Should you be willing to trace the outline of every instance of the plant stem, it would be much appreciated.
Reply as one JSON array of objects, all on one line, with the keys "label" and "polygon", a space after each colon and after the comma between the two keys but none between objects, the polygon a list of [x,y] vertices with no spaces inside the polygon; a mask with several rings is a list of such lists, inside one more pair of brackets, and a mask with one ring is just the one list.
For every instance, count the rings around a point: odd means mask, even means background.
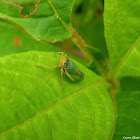
[{"label": "plant stem", "polygon": [[118,82],[120,81],[115,81],[111,79],[110,84],[111,82],[110,93],[113,103],[115,116],[114,123],[114,124],[111,136],[110,135],[110,140],[112,140],[114,135],[116,126],[117,120],[118,115],[117,108],[116,96],[117,88],[118,88],[120,83]]},{"label": "plant stem", "polygon": [[71,29],[72,36],[73,37],[71,37],[73,42],[77,45],[78,49],[79,47],[80,49],[84,54],[85,55],[87,60],[91,63],[92,61],[92,56],[90,52],[88,51],[86,42],[82,39],[80,35],[78,34],[74,28]]},{"label": "plant stem", "polygon": [[72,40],[76,45],[83,53],[86,57],[86,59],[89,61],[90,65],[93,60],[94,60],[94,61],[98,67],[102,75],[106,77],[106,72],[95,58],[89,51],[87,48],[89,46],[87,44],[82,38],[76,31],[74,28],[71,28],[71,32],[72,34],[71,38]]}]

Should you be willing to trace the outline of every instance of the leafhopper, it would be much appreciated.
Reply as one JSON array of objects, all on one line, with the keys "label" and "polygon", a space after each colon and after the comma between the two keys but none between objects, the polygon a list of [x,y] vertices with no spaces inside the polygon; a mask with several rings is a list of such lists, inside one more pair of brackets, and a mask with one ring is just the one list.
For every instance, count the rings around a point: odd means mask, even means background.
[{"label": "leafhopper", "polygon": [[62,52],[59,52],[54,54],[61,54],[61,58],[59,62],[58,61],[58,65],[50,67],[44,66],[38,66],[36,67],[48,68],[52,68],[52,69],[57,67],[61,67],[61,75],[62,89],[64,89],[63,80],[63,74],[65,74],[73,81],[82,81],[84,78],[84,74],[72,60],[68,58],[68,56]]}]

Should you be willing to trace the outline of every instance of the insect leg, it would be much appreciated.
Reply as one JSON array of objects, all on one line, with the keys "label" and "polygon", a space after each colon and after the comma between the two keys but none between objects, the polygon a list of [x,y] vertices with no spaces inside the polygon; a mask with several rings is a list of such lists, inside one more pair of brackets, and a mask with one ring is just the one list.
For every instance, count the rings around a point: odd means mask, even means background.
[{"label": "insect leg", "polygon": [[63,77],[63,69],[61,67],[61,79],[62,89],[64,90]]},{"label": "insect leg", "polygon": [[61,54],[61,58],[62,56],[63,58],[64,54],[63,52],[52,52],[55,54]]},{"label": "insect leg", "polygon": [[41,66],[37,65],[36,67],[47,68],[53,68],[51,69],[58,67],[58,65],[50,67],[45,66]]}]

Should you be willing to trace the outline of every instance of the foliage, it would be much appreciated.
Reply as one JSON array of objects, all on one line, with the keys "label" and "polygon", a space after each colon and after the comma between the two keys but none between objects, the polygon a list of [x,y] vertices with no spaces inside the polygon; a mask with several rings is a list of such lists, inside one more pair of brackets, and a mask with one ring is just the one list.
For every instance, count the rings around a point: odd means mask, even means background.
[{"label": "foliage", "polygon": [[[140,104],[140,38],[139,36],[140,32],[139,15],[140,11],[140,0],[134,0],[125,1],[117,0],[66,0],[61,0],[61,2],[57,0],[1,0],[0,3],[0,83],[0,140],[23,139],[55,139],[62,140],[68,139],[93,140],[123,139],[124,136],[128,137],[139,136],[140,129],[139,118],[140,114],[139,110]],[[53,69],[36,67],[37,65],[50,67],[57,65],[62,55],[52,53],[52,51],[57,52],[66,52],[70,58],[83,72],[85,76],[84,80],[77,82],[73,82],[65,75],[63,76],[64,86],[64,90],[62,90],[60,67]]]}]

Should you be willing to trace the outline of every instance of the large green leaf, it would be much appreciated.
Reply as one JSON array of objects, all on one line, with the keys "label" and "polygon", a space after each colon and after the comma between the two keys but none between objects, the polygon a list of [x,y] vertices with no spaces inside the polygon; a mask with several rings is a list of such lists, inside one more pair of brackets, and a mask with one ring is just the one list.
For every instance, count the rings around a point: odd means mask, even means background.
[{"label": "large green leaf", "polygon": [[[30,34],[35,38],[38,40],[42,40],[55,41],[63,40],[71,36],[71,32],[70,31],[71,27],[71,23],[70,19],[73,5],[74,4],[74,0],[61,0],[61,2],[57,0],[41,0],[37,7],[38,7],[37,11],[33,15],[28,18],[22,18],[20,14],[21,13],[20,8],[8,3],[4,3],[4,1],[0,1],[0,18],[3,18],[9,20],[18,24],[26,30]],[[19,2],[14,0],[10,0],[10,2],[16,3],[19,6],[23,7],[23,12],[22,12],[24,16],[28,15],[35,10],[35,6],[34,6],[37,2],[37,0],[36,1],[26,0],[21,0],[19,4]],[[29,7],[31,7],[29,4],[33,5],[34,7],[33,9]],[[9,2],[8,0],[6,2],[8,1]]]},{"label": "large green leaf", "polygon": [[114,122],[114,114],[112,102],[108,92],[106,82],[100,77],[82,65],[74,61],[78,66],[85,74],[85,80],[78,82],[71,82],[68,77],[64,76],[64,91],[61,87],[61,83],[60,68],[52,69],[45,69],[36,67],[36,65],[50,66],[57,65],[61,55],[56,55],[52,53],[40,52],[26,52],[28,53],[17,54],[11,55],[6,57],[0,58],[0,114],[0,138],[3,139],[59,139],[67,139],[71,140],[78,139],[101,139],[108,140],[111,134],[112,129]]},{"label": "large green leaf", "polygon": [[127,1],[121,0],[106,0],[105,3],[105,11],[104,15],[105,29],[105,33],[108,50],[109,52],[111,71],[114,71],[114,76],[126,57],[126,55],[130,55],[128,54],[136,48],[133,45],[136,41],[138,38],[140,34],[139,14],[140,12],[140,1],[138,0],[131,0]]},{"label": "large green leaf", "polygon": [[0,56],[2,56],[10,54],[24,52],[33,50],[46,51],[48,52],[53,51],[60,51],[60,49],[59,49],[53,45],[49,43],[41,41],[37,41],[34,39],[24,31],[20,28],[14,24],[9,23],[11,22],[7,22],[4,20],[0,20],[0,40],[1,38],[0,45]]},{"label": "large green leaf", "polygon": [[[139,103],[140,97],[140,91],[134,91],[132,92],[120,92],[118,93],[116,99],[117,97],[117,105],[118,111],[116,127],[114,136],[114,140],[127,139],[136,139],[131,137],[135,136],[136,137],[140,136],[139,135],[140,129],[140,110],[139,112],[140,105],[140,101]],[[126,138],[126,137],[130,137],[131,138]]]}]

